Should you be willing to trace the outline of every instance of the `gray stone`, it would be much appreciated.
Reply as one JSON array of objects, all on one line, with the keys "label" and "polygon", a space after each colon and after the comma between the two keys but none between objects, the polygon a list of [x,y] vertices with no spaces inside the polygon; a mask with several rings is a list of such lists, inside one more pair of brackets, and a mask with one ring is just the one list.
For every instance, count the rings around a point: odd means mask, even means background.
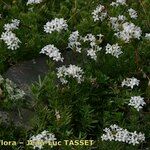
[{"label": "gray stone", "polygon": [[10,113],[11,123],[12,121],[14,125],[18,127],[22,127],[28,129],[29,131],[32,127],[31,126],[31,121],[34,116],[34,112],[28,109],[22,108],[21,109],[15,110]]},{"label": "gray stone", "polygon": [[34,112],[28,109],[22,108],[20,109],[18,109],[6,112],[7,111],[0,111],[0,123],[6,125],[10,125],[12,123],[17,127],[21,127],[25,128],[29,130],[31,129],[31,121],[34,115]]},{"label": "gray stone", "polygon": [[4,111],[0,111],[0,122],[5,124],[9,124],[10,119],[9,115],[10,114]]},{"label": "gray stone", "polygon": [[29,88],[29,86],[33,83],[37,81],[39,76],[43,77],[48,71],[48,66],[46,62],[47,58],[48,57],[40,57],[32,60],[26,61],[25,61],[19,64],[13,66],[9,68],[7,72],[5,73],[4,77],[9,79],[13,81],[17,86],[26,92],[28,92]]}]

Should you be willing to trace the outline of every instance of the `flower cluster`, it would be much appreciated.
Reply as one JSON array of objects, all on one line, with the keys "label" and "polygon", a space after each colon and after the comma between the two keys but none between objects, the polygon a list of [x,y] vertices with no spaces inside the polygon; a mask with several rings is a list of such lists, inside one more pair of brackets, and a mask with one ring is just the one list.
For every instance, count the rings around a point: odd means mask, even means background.
[{"label": "flower cluster", "polygon": [[81,53],[81,43],[79,42],[80,38],[79,33],[78,31],[74,31],[76,32],[72,32],[69,37],[68,49],[69,48],[73,49],[71,50],[75,50],[80,53]]},{"label": "flower cluster", "polygon": [[146,39],[150,40],[150,33],[146,33],[145,36]]},{"label": "flower cluster", "polygon": [[122,83],[122,88],[124,86],[131,87],[133,90],[133,88],[136,84],[138,86],[140,81],[133,77],[132,78],[128,78],[124,79]]},{"label": "flower cluster", "polygon": [[45,54],[51,58],[53,58],[53,60],[58,61],[62,61],[62,63],[64,59],[65,58],[61,57],[61,53],[59,52],[59,48],[58,50],[54,45],[49,44],[51,45],[48,45],[43,48],[42,49],[40,53]]},{"label": "flower cluster", "polygon": [[80,36],[78,31],[74,31],[76,32],[71,33],[69,39],[68,48],[72,48],[71,49],[76,51],[80,53],[81,53],[81,42],[89,42],[90,46],[90,48],[87,48],[83,49],[87,52],[87,56],[88,56],[92,57],[90,58],[96,60],[97,58],[97,57],[96,53],[102,49],[102,48],[98,46],[97,41],[99,44],[103,41],[102,40],[103,35],[101,34],[99,34],[97,35],[98,39],[93,35],[92,34],[88,34],[84,37],[82,37]]},{"label": "flower cluster", "polygon": [[68,26],[66,20],[62,19],[64,18],[57,19],[59,18],[56,18],[51,21],[46,23],[46,25],[44,25],[44,30],[46,33],[50,33],[50,34],[55,31],[58,31],[59,32],[64,29],[65,30],[67,30]]},{"label": "flower cluster", "polygon": [[1,85],[4,81],[4,78],[0,75],[0,83]]},{"label": "flower cluster", "polygon": [[98,5],[94,11],[92,13],[93,18],[95,22],[100,20],[103,21],[107,16],[107,12],[104,6],[102,5]]},{"label": "flower cluster", "polygon": [[141,28],[134,25],[133,23],[126,22],[122,24],[122,30],[114,34],[119,38],[121,39],[126,43],[128,43],[132,38],[139,39],[140,39],[142,32]]},{"label": "flower cluster", "polygon": [[130,132],[126,129],[124,129],[120,127],[119,126],[114,124],[115,125],[111,125],[110,128],[105,128],[103,131],[106,133],[102,135],[101,138],[104,141],[114,141],[112,140],[122,142],[135,145],[136,144],[141,144],[139,143],[145,141],[145,135],[140,132],[140,133],[135,132],[137,131],[131,132]]},{"label": "flower cluster", "polygon": [[98,47],[97,41],[99,44],[103,41],[102,40],[103,35],[101,34],[99,34],[97,35],[98,39],[93,35],[91,34],[87,34],[86,36],[81,38],[83,41],[84,42],[90,42],[90,48],[87,48],[86,52],[87,50],[87,56],[88,56],[92,57],[90,58],[96,60],[97,58],[97,52],[98,52],[103,48],[99,46]]},{"label": "flower cluster", "polygon": [[15,50],[19,48],[19,43],[21,43],[21,42],[17,36],[16,38],[16,36],[13,32],[9,31],[10,32],[3,32],[0,39],[1,39],[7,44],[8,48],[8,49]]},{"label": "flower cluster", "polygon": [[137,112],[138,111],[143,108],[144,105],[146,104],[143,97],[139,96],[133,96],[133,98],[132,96],[128,105],[133,106],[136,110],[137,108]]},{"label": "flower cluster", "polygon": [[5,33],[4,31],[1,35],[1,38],[0,39],[4,41],[7,45],[8,49],[15,50],[19,48],[19,43],[21,43],[21,42],[18,37],[17,37],[15,33],[12,32],[12,30],[17,29],[18,29],[18,28],[20,21],[21,20],[13,19],[11,23],[9,24],[5,24],[4,27]]},{"label": "flower cluster", "polygon": [[117,58],[124,52],[121,51],[121,47],[117,44],[119,43],[117,43],[112,45],[108,44],[106,46],[106,54],[111,54]]},{"label": "flower cluster", "polygon": [[38,4],[42,2],[44,0],[28,0],[27,5],[32,4]]},{"label": "flower cluster", "polygon": [[126,0],[116,0],[116,2],[113,2],[109,5],[113,6],[126,5]]},{"label": "flower cluster", "polygon": [[6,98],[13,101],[23,99],[25,95],[25,92],[19,89],[16,85],[17,84],[14,84],[11,80],[7,79],[4,79],[0,74],[0,85],[3,89],[4,90],[6,91],[5,95],[6,93]]},{"label": "flower cluster", "polygon": [[138,16],[136,11],[134,9],[130,8],[131,9],[128,9],[129,14],[131,18],[136,19],[137,19]]},{"label": "flower cluster", "polygon": [[20,20],[16,19],[12,19],[12,22],[4,25],[4,30],[7,31],[11,31],[15,29],[18,29],[20,22]]},{"label": "flower cluster", "polygon": [[126,19],[126,17],[122,15],[117,16],[119,17],[110,17],[109,19],[112,27],[115,31],[119,31],[121,27],[122,23],[124,23],[124,22]]},{"label": "flower cluster", "polygon": [[7,79],[6,78],[5,84],[5,88],[8,94],[8,96],[10,100],[19,100],[23,98],[24,98],[25,94],[25,92],[17,88],[16,84],[14,84],[11,80]]},{"label": "flower cluster", "polygon": [[[115,35],[126,43],[128,43],[132,40],[130,39],[140,39],[141,35],[142,35],[142,31],[140,27],[136,26],[134,23],[130,22],[128,22],[126,17],[122,15],[117,16],[119,17],[110,17],[109,20],[111,25],[113,29],[116,33],[113,35]],[[137,13],[134,9],[130,8],[129,10],[128,8],[128,12],[131,18],[136,19],[138,17]]]},{"label": "flower cluster", "polygon": [[45,130],[39,134],[35,136],[33,134],[32,138],[31,136],[29,140],[31,140],[33,144],[33,149],[39,148],[37,149],[42,149],[45,144],[49,144],[51,142],[56,140],[55,135],[51,133],[49,133],[49,132]]},{"label": "flower cluster", "polygon": [[67,84],[68,82],[66,78],[67,77],[71,78],[70,77],[76,78],[77,82],[80,83],[84,80],[83,77],[83,70],[81,69],[82,68],[74,65],[72,65],[70,63],[69,67],[62,66],[62,67],[57,68],[57,75],[60,80],[62,84]]}]

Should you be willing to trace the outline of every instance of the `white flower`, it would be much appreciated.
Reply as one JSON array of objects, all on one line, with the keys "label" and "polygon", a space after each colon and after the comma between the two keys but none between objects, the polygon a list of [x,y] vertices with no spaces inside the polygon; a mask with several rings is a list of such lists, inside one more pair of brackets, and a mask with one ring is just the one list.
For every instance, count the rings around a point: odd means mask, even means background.
[{"label": "white flower", "polygon": [[125,43],[128,43],[132,38],[139,39],[140,39],[142,32],[141,28],[134,25],[133,23],[126,22],[122,24],[122,31],[120,31],[115,34],[118,38],[122,39]]},{"label": "white flower", "polygon": [[124,142],[126,143],[135,145],[136,144],[141,144],[139,143],[145,141],[145,135],[140,132],[140,133],[135,132],[137,131],[131,132],[130,132],[126,129],[124,129],[120,127],[119,126],[114,124],[115,125],[111,125],[110,128],[106,128],[102,130],[106,133],[101,136],[102,141],[109,141],[107,140],[111,141],[113,140],[115,141]]},{"label": "white flower", "polygon": [[81,43],[79,41],[80,39],[79,32],[77,31],[73,32],[72,32],[69,37],[68,49],[69,48],[71,48],[73,50],[74,48],[77,52],[81,53]]},{"label": "white flower", "polygon": [[49,143],[50,142],[57,140],[58,139],[56,139],[54,134],[48,132],[48,131],[45,130],[39,134],[35,136],[34,135],[31,137],[30,137],[29,141],[32,141],[33,146],[32,144],[33,148],[34,149],[39,148],[37,149],[42,149],[44,145]]},{"label": "white flower", "polygon": [[91,34],[88,34],[84,37],[82,37],[83,42],[90,42],[90,45],[92,49],[95,45],[96,47],[96,40],[95,36]]},{"label": "white flower", "polygon": [[128,9],[129,14],[131,18],[136,19],[137,19],[138,16],[136,11],[134,9],[130,8],[131,9]]},{"label": "white flower", "polygon": [[143,107],[146,103],[145,104],[144,98],[143,98],[140,96],[134,96],[133,98],[132,96],[128,105],[133,106],[136,110],[137,108],[137,112],[138,111],[143,108]]},{"label": "white flower", "polygon": [[15,50],[19,48],[19,43],[21,43],[21,41],[17,38],[19,37],[16,37],[16,33],[15,35],[14,33],[10,31],[5,31],[7,32],[3,32],[0,39],[2,40],[7,44],[8,48],[8,49]]},{"label": "white flower", "polygon": [[109,19],[112,27],[115,31],[119,31],[122,26],[122,22],[123,24],[126,19],[126,17],[122,15],[117,16],[119,17],[110,17],[110,19]]},{"label": "white flower", "polygon": [[91,42],[95,42],[96,40],[95,36],[91,34],[87,34],[86,36],[81,39],[85,42],[90,41]]},{"label": "white flower", "polygon": [[21,42],[18,38],[17,36],[16,38],[16,34],[12,32],[14,29],[18,29],[20,22],[20,20],[16,19],[12,19],[11,23],[5,24],[4,27],[5,33],[4,31],[1,35],[1,38],[0,39],[2,40],[7,44],[8,48],[8,49],[15,50],[19,48],[19,43],[21,43]]},{"label": "white flower", "polygon": [[91,34],[88,34],[84,37],[82,37],[80,36],[78,31],[74,31],[76,32],[72,32],[70,35],[69,39],[68,48],[70,48],[77,51],[77,52],[81,53],[81,39],[84,42],[89,42],[90,46],[90,48],[86,48],[83,50],[87,51],[87,56],[89,56],[93,59],[96,60],[97,58],[97,57],[96,53],[102,49],[102,48],[97,45],[96,42],[97,40],[100,44],[102,42],[102,38],[103,36],[104,35],[100,34],[97,35],[98,39],[96,39],[96,37],[90,33]]},{"label": "white flower", "polygon": [[116,2],[113,2],[109,5],[113,6],[117,6],[116,7],[120,5],[126,5],[126,0],[116,0]]},{"label": "white flower", "polygon": [[49,44],[51,45],[48,45],[43,48],[42,49],[40,53],[44,54],[50,57],[51,58],[53,58],[53,60],[58,61],[62,61],[62,63],[64,59],[65,58],[61,57],[61,53],[59,52],[59,48],[58,50],[54,45]]},{"label": "white flower", "polygon": [[126,0],[116,0],[116,3],[118,3],[122,5],[126,5]]},{"label": "white flower", "polygon": [[117,43],[112,45],[108,44],[106,46],[106,54],[111,54],[117,58],[120,56],[118,55],[120,55],[124,52],[121,51],[121,47],[117,44],[119,43]]},{"label": "white flower", "polygon": [[96,44],[96,41],[99,41],[101,44],[103,35],[102,34],[98,34],[97,36],[98,38],[97,40],[95,36],[91,34],[88,34],[84,37],[82,37],[83,42],[90,42],[89,45],[90,43],[90,48],[86,48],[85,50],[87,51],[87,56],[88,56],[92,57],[90,58],[96,60],[97,58],[97,57],[96,53],[100,51],[102,48]]},{"label": "white flower", "polygon": [[104,35],[100,34],[97,35],[98,39],[98,43],[99,41],[101,43],[103,40]]},{"label": "white flower", "polygon": [[76,78],[77,82],[80,83],[84,80],[83,77],[83,70],[81,69],[82,68],[74,65],[71,65],[70,63],[69,67],[62,66],[62,67],[57,68],[57,77],[61,79],[59,80],[63,83],[61,84],[67,84],[68,82],[66,78],[67,77],[71,78],[70,77]]},{"label": "white flower", "polygon": [[92,12],[92,16],[95,22],[100,20],[103,21],[107,16],[107,12],[104,6],[102,5],[98,5],[94,11]]},{"label": "white flower", "polygon": [[62,19],[64,18],[57,19],[59,18],[56,18],[51,21],[46,23],[46,25],[44,25],[44,30],[46,33],[50,33],[50,34],[55,31],[61,32],[59,31],[63,30],[67,30],[68,26],[66,20]]},{"label": "white flower", "polygon": [[0,83],[1,85],[4,81],[4,77],[3,79],[2,75],[0,75]]},{"label": "white flower", "polygon": [[19,23],[20,25],[20,20],[16,19],[12,19],[12,22],[4,25],[4,30],[7,31],[11,31],[15,29],[18,29]]},{"label": "white flower", "polygon": [[97,60],[97,52],[98,52],[103,48],[101,47],[100,47],[96,45],[94,46],[91,47],[93,48],[87,49],[87,56],[90,56],[91,58],[92,59]]},{"label": "white flower", "polygon": [[7,79],[5,81],[5,86],[4,84],[5,90],[6,90],[8,95],[7,95],[9,99],[14,101],[15,100],[19,100],[24,98],[25,94],[25,92],[19,89],[18,89],[17,85],[12,82],[11,80]]},{"label": "white flower", "polygon": [[146,39],[150,40],[150,33],[146,33],[145,36]]},{"label": "white flower", "polygon": [[38,4],[42,2],[44,0],[28,0],[27,5],[32,4]]},{"label": "white flower", "polygon": [[135,85],[138,86],[140,81],[133,77],[132,78],[128,78],[124,79],[122,83],[122,88],[124,86],[131,87],[133,90],[133,88]]},{"label": "white flower", "polygon": [[97,58],[96,52],[91,48],[92,49],[88,49],[87,52],[87,56],[89,56],[93,59],[96,60]]}]

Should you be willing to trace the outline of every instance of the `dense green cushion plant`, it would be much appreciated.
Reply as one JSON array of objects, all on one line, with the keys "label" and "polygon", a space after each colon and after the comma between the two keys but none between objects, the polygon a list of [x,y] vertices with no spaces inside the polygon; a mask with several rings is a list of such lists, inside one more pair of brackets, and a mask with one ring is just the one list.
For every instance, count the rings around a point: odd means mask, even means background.
[{"label": "dense green cushion plant", "polygon": [[[71,148],[82,150],[95,148],[101,150],[114,149],[112,150],[127,149],[145,149],[150,146],[149,139],[150,134],[149,119],[150,77],[149,78],[150,70],[149,66],[150,64],[150,41],[144,34],[149,33],[150,21],[149,2],[145,0],[136,2],[131,0],[126,4],[114,4],[120,6],[110,6],[111,2],[103,0],[99,1],[95,0],[54,0],[44,0],[38,4],[27,4],[27,1],[15,0],[11,2],[2,0],[0,8],[1,12],[0,29],[0,33],[9,32],[4,30],[5,23],[11,23],[13,18],[21,21],[16,29],[12,31],[20,40],[19,47],[12,51],[6,44],[4,39],[0,40],[0,70],[2,74],[8,67],[21,61],[38,57],[40,52],[44,53],[50,57],[48,61],[50,71],[45,77],[31,87],[33,96],[31,103],[24,105],[34,110],[35,114],[31,122],[31,130],[15,128],[8,134],[8,129],[13,129],[12,125],[5,128],[2,123],[1,139],[12,140],[18,140],[20,137],[27,141],[31,136],[39,134],[45,130],[55,134],[56,139],[61,141],[65,140],[84,139],[93,140],[96,142],[91,147],[87,146],[71,146]],[[103,129],[115,124],[131,132],[137,131],[145,134],[145,140],[138,144],[134,145],[134,143],[113,141],[103,141],[101,137],[104,133]],[[135,96],[142,96],[137,98],[143,102],[143,108],[138,111],[135,107],[128,105],[130,100],[135,98]],[[49,26],[55,25],[56,20],[61,22],[64,26],[56,27],[56,31],[50,32]],[[127,18],[118,20],[118,24],[111,21],[112,17],[117,17],[122,14]],[[62,56],[66,61],[65,67],[59,64],[62,70],[60,70],[56,61],[63,60]],[[130,84],[130,81],[122,85],[126,78],[138,79]],[[129,7],[137,11],[137,18],[133,11],[133,14],[129,14]],[[128,32],[127,28],[132,28],[131,37],[127,36]],[[62,145],[59,149],[70,149],[70,146]],[[71,36],[74,33],[76,39],[73,44]],[[71,58],[63,57],[68,51],[70,54]],[[7,102],[3,107],[2,108],[7,110]],[[98,10],[100,18],[96,16]],[[26,146],[26,149],[33,149],[30,147]],[[19,110],[23,105],[18,105]],[[101,34],[103,37],[96,37]],[[49,149],[46,144],[45,149]],[[63,17],[63,20],[58,20]],[[57,147],[52,148],[57,150]],[[45,24],[46,30],[44,29]]]}]

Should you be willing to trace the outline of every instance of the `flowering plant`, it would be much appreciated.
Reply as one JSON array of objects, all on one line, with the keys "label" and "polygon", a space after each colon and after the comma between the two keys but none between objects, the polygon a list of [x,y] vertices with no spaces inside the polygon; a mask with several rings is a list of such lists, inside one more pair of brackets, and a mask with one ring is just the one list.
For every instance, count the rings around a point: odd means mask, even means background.
[{"label": "flowering plant", "polygon": [[[50,70],[43,80],[39,78],[39,82],[32,85],[32,105],[28,106],[35,114],[31,123],[32,129],[28,131],[25,129],[26,138],[31,139],[41,139],[45,136],[48,140],[47,133],[53,133],[58,140],[62,140],[70,138],[75,139],[92,139],[96,141],[90,149],[102,149],[106,150],[127,149],[147,149],[149,146],[149,131],[148,115],[150,111],[149,105],[150,91],[150,66],[149,68],[150,60],[150,35],[149,30],[150,24],[149,20],[150,12],[148,11],[150,7],[147,0],[137,2],[122,0],[110,1],[84,0],[75,0],[71,1],[65,0],[56,1],[50,0],[32,0],[24,1],[16,0],[11,3],[4,3],[0,7],[2,11],[0,23],[1,30],[0,49],[3,55],[0,55],[1,60],[0,65],[1,72],[4,72],[6,67],[25,59],[30,59],[43,55],[47,57]],[[35,145],[31,148],[47,149],[48,145],[37,146]],[[89,149],[89,147],[79,146],[78,150]],[[68,145],[62,145],[62,149],[68,149]]]}]

